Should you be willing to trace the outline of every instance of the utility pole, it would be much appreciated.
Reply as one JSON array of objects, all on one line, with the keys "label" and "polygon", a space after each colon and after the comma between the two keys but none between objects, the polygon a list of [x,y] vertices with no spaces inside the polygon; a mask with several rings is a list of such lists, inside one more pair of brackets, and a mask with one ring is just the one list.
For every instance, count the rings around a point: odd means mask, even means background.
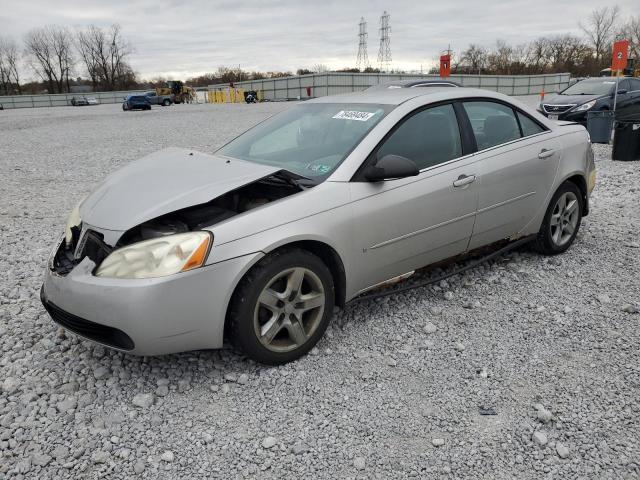
[{"label": "utility pole", "polygon": [[369,63],[367,51],[367,39],[368,35],[366,30],[368,25],[362,16],[359,25],[359,45],[357,57],[356,66],[358,69],[363,70],[369,67]]},{"label": "utility pole", "polygon": [[380,41],[378,57],[378,63],[381,71],[388,71],[390,68],[392,59],[390,45],[390,36],[391,28],[389,24],[390,16],[385,10],[380,18]]}]

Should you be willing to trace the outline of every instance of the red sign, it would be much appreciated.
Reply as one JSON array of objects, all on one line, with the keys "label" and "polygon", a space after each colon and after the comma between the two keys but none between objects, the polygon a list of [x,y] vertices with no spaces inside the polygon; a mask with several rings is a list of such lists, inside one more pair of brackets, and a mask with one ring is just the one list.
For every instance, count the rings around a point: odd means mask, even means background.
[{"label": "red sign", "polygon": [[451,55],[447,54],[445,55],[441,55],[440,58],[440,77],[445,78],[443,77],[448,77],[450,76],[451,66]]},{"label": "red sign", "polygon": [[614,42],[613,49],[612,63],[611,67],[612,71],[624,70],[627,66],[629,44],[629,40],[622,40]]}]

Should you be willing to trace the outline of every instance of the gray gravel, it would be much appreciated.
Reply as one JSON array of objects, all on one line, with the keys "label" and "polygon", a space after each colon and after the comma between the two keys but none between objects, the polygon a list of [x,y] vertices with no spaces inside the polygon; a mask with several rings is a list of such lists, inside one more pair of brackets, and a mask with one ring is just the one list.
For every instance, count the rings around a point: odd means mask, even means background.
[{"label": "gray gravel", "polygon": [[358,304],[337,315],[324,338],[310,356],[280,368],[267,368],[245,360],[229,349],[146,358],[123,355],[66,334],[52,323],[37,300],[46,258],[72,207],[109,172],[145,154],[175,145],[210,151],[246,127],[290,105],[284,104],[254,105],[190,105],[124,113],[116,106],[0,111],[0,283],[0,478],[378,478],[615,479],[640,477],[640,367],[637,359],[640,345],[640,241],[636,233],[640,220],[640,163],[610,162],[610,146],[596,146],[599,179],[591,211],[573,248],[561,257],[545,258],[523,249],[426,289]]}]

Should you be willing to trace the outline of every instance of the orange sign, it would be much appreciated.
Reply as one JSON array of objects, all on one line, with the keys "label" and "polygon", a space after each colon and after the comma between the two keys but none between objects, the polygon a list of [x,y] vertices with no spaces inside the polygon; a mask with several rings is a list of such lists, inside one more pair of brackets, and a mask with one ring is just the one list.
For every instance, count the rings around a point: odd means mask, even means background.
[{"label": "orange sign", "polygon": [[612,71],[624,70],[627,66],[629,44],[629,40],[622,40],[614,42],[613,49],[612,63],[611,67]]},{"label": "orange sign", "polygon": [[440,77],[445,78],[443,77],[448,77],[450,76],[451,66],[450,62],[451,60],[451,55],[447,54],[445,55],[441,55],[440,58]]}]

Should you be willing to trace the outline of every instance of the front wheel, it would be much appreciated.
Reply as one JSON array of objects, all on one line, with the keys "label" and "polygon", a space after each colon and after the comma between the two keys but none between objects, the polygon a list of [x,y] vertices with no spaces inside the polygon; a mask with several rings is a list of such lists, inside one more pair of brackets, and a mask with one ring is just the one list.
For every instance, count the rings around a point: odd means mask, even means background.
[{"label": "front wheel", "polygon": [[278,365],[293,361],[308,352],[322,336],[332,316],[335,298],[333,279],[329,270],[320,258],[305,250],[291,249],[272,253],[266,257],[247,274],[234,293],[229,314],[229,335],[231,342],[252,359],[265,364]]},{"label": "front wheel", "polygon": [[163,99],[162,105],[165,106],[170,106],[171,102],[169,99],[165,99],[164,101]]},{"label": "front wheel", "polygon": [[561,253],[567,250],[575,240],[580,227],[584,208],[581,190],[572,182],[568,181],[561,185],[552,198],[546,213],[535,243],[536,249],[540,252],[547,255],[553,255]]}]

